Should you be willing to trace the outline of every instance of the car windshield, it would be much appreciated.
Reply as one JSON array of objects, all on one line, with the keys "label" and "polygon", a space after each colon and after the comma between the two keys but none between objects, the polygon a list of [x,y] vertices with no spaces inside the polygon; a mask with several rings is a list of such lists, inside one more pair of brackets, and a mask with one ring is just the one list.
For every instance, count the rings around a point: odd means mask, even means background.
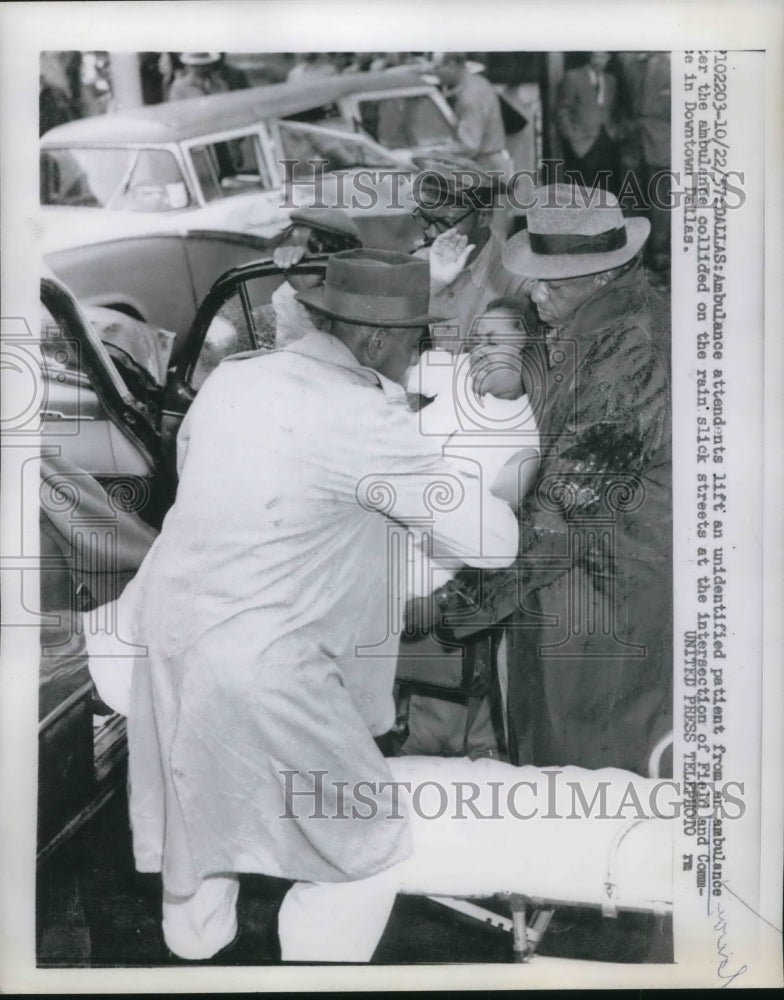
[{"label": "car windshield", "polygon": [[292,177],[296,181],[310,179],[317,165],[323,165],[322,169],[326,172],[366,167],[399,168],[400,164],[377,145],[350,134],[345,135],[296,123],[280,122],[280,132],[282,159],[293,163]]},{"label": "car windshield", "polygon": [[435,102],[427,95],[408,96],[361,100],[358,105],[363,128],[381,145],[391,149],[415,148],[447,143],[454,138],[454,131]]},{"label": "car windshield", "polygon": [[41,153],[40,169],[41,203],[45,205],[97,207],[118,210],[144,212],[165,212],[186,208],[192,203],[176,158],[166,149],[85,148],[45,148]]}]

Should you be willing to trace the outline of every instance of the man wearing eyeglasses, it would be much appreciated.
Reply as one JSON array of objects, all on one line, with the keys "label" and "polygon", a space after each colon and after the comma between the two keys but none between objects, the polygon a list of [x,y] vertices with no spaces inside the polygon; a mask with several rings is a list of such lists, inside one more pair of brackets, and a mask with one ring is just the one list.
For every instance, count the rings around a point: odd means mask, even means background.
[{"label": "man wearing eyeglasses", "polygon": [[[420,227],[423,239],[415,254],[430,260],[430,311],[448,318],[430,328],[432,344],[456,354],[475,346],[482,340],[478,322],[490,303],[517,295],[524,310],[529,282],[505,269],[501,259],[504,245],[503,182],[498,171],[485,171],[472,160],[455,156],[418,159],[414,161],[419,170],[412,191],[412,212]],[[403,753],[427,754],[468,752],[472,757],[498,755],[498,745],[488,699],[484,698],[472,718],[463,704],[415,692],[411,698],[408,716],[409,736],[403,746]],[[433,648],[424,637],[421,649],[412,641],[406,649],[406,677],[432,674]],[[411,601],[407,610],[407,626],[414,632],[427,633],[433,623],[419,618],[422,602]],[[533,307],[519,319],[528,334],[539,325]]]},{"label": "man wearing eyeglasses", "polygon": [[436,159],[419,158],[414,161],[420,171],[413,187],[413,214],[422,231],[422,240],[416,255],[429,259],[431,271],[431,306],[448,319],[432,331],[436,345],[457,349],[470,339],[473,322],[493,299],[527,292],[527,282],[505,269],[501,257],[504,244],[504,211],[501,198],[505,185],[496,172],[487,172],[469,159],[453,156]]}]

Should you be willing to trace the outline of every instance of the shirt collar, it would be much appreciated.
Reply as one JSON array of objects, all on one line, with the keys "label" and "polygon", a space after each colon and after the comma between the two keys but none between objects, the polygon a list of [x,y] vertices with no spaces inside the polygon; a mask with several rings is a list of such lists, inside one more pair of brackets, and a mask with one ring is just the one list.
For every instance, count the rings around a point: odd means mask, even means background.
[{"label": "shirt collar", "polygon": [[352,371],[360,378],[372,385],[379,386],[384,392],[387,399],[407,402],[407,395],[404,387],[388,378],[374,369],[360,364],[355,356],[343,342],[330,334],[320,330],[312,330],[297,340],[285,346],[281,350],[302,355],[324,363]]}]

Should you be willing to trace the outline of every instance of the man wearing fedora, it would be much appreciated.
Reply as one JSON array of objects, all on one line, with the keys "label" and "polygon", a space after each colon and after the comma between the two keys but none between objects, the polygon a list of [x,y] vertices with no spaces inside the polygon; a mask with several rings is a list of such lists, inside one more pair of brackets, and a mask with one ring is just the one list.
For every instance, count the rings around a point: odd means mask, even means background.
[{"label": "man wearing fedora", "polygon": [[[295,880],[280,909],[279,932],[283,960],[368,961],[383,930],[397,890],[391,870],[412,852],[404,802],[398,803],[391,772],[374,740],[394,725],[393,685],[399,628],[393,626],[400,606],[393,555],[409,527],[430,536],[433,553],[459,564],[509,566],[518,545],[517,521],[508,504],[485,490],[480,475],[443,459],[439,441],[422,435],[403,388],[427,325],[439,318],[429,311],[429,265],[396,252],[358,249],[335,254],[328,260],[325,284],[299,292],[299,302],[310,311],[315,328],[282,349],[239,356],[222,364],[209,376],[183,423],[178,439],[178,496],[140,573],[137,638],[149,651],[134,667],[128,724],[130,809],[136,867],[141,871],[163,873],[163,933],[170,951],[187,960],[207,959],[231,944],[237,930],[238,872],[254,872]],[[370,806],[360,793],[375,788]]]},{"label": "man wearing fedora", "polygon": [[531,297],[546,328],[548,364],[537,419],[542,451],[538,478],[520,509],[521,551],[514,569],[485,575],[485,599],[495,618],[508,624],[510,752],[513,762],[546,765],[575,764],[590,768],[612,766],[647,774],[649,755],[672,726],[671,432],[668,315],[646,281],[640,258],[651,225],[643,218],[624,219],[613,195],[563,184],[535,190],[527,231],[514,235],[505,246],[504,263],[510,270],[533,281]]}]

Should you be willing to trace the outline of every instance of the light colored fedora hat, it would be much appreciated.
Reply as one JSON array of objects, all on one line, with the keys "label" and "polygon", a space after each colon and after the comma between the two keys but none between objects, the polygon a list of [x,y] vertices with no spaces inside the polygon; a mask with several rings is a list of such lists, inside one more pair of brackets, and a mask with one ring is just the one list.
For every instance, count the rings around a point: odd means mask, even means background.
[{"label": "light colored fedora hat", "polygon": [[444,316],[435,316],[429,313],[430,284],[430,271],[428,262],[400,252],[362,248],[335,253],[328,258],[324,284],[299,292],[296,297],[300,302],[330,317],[351,323],[382,327],[418,327],[442,321]]},{"label": "light colored fedora hat", "polygon": [[191,65],[196,66],[209,65],[218,62],[221,54],[218,52],[203,52],[185,53],[180,53],[180,59],[183,65]]},{"label": "light colored fedora hat", "polygon": [[527,229],[511,237],[505,245],[502,257],[504,266],[513,273],[536,279],[554,279],[583,276],[615,268],[630,261],[642,248],[650,233],[650,222],[643,218],[624,218],[616,198],[610,193],[596,189],[589,191],[577,185],[556,184],[535,189],[532,195],[535,204],[527,210]]}]

